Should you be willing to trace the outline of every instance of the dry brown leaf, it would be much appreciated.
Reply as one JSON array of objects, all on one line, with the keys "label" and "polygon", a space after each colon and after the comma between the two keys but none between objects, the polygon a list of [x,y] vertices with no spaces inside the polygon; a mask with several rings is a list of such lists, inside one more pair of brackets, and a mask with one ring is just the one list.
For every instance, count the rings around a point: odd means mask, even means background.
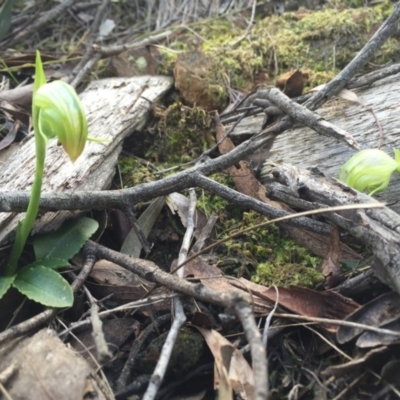
[{"label": "dry brown leaf", "polygon": [[[266,188],[257,180],[248,164],[244,161],[239,161],[239,168],[232,166],[227,169],[234,182],[236,189],[240,192],[261,201],[270,202],[266,197]],[[223,126],[218,119],[217,124],[217,130],[216,139],[219,144],[218,147],[221,154],[226,154],[233,150],[235,146],[229,137],[225,137],[226,131],[224,126]]]},{"label": "dry brown leaf", "polygon": [[400,338],[398,333],[400,332],[400,317],[396,317],[395,319],[387,323],[380,325],[379,328],[392,331],[398,335],[393,335],[382,332],[366,331],[358,338],[356,342],[356,346],[360,348],[368,348],[386,345],[396,344],[400,343]]},{"label": "dry brown leaf", "polygon": [[383,381],[392,385],[399,389],[400,387],[399,375],[400,365],[400,360],[392,360],[388,362],[383,366],[383,367],[380,375]]},{"label": "dry brown leaf", "polygon": [[0,150],[2,150],[8,147],[15,141],[21,122],[17,121],[12,123],[10,128],[6,136],[1,140],[0,141]]},{"label": "dry brown leaf", "polygon": [[330,239],[330,246],[329,250],[324,259],[320,268],[322,273],[326,280],[326,287],[329,288],[336,286],[343,281],[343,277],[341,275],[342,272],[339,264],[340,248],[340,234],[338,226],[332,226],[331,230]]},{"label": "dry brown leaf", "polygon": [[[153,284],[139,277],[135,274],[113,263],[106,260],[99,260],[95,265],[90,276],[92,282],[86,282],[93,295],[98,298],[104,298],[110,295],[113,301],[120,305],[143,298],[153,286]],[[167,300],[154,304],[155,309],[160,310],[166,310],[170,308],[170,300]],[[153,291],[151,295],[160,295],[169,293],[168,289],[160,287]]]},{"label": "dry brown leaf", "polygon": [[[336,95],[338,97],[345,100],[363,105],[363,104],[359,98],[356,93],[348,89],[344,88]],[[311,89],[310,92],[323,90],[322,89],[327,85],[323,84],[318,86]]]},{"label": "dry brown leaf", "polygon": [[[240,192],[263,202],[271,206],[288,211],[293,212],[289,207],[282,203],[271,200],[266,196],[266,187],[257,180],[248,164],[243,161],[238,162],[239,168],[231,166],[228,171],[234,182],[236,189]],[[298,243],[309,250],[313,253],[321,257],[325,256],[329,248],[329,242],[328,237],[311,232],[282,223],[278,225],[284,229],[285,233]],[[363,258],[347,246],[340,242],[340,251],[341,249],[340,259],[345,260],[357,260]],[[219,145],[219,150],[221,154],[225,154],[234,149],[235,147],[230,138],[225,138]],[[217,141],[220,142],[224,137],[226,132],[224,126],[217,120]]]},{"label": "dry brown leaf", "polygon": [[[168,206],[173,214],[179,213],[178,214],[184,227],[187,227],[187,219],[190,202],[188,197],[176,192],[170,194],[165,198],[167,206]],[[202,230],[206,225],[208,220],[207,216],[200,210],[196,207],[195,222],[195,230],[194,237],[198,238]]]},{"label": "dry brown leaf", "polygon": [[301,95],[302,94],[305,81],[309,79],[309,74],[301,72],[299,69],[295,71],[290,71],[280,76],[277,80],[276,85],[279,89],[283,91],[284,94],[290,98],[293,98]]},{"label": "dry brown leaf", "polygon": [[[347,321],[354,322],[370,326],[378,327],[398,317],[400,312],[400,296],[394,292],[381,295],[358,309],[346,318]],[[340,344],[346,343],[353,339],[362,333],[363,329],[347,326],[341,326],[337,333],[337,339]]]},{"label": "dry brown leaf", "polygon": [[348,89],[343,88],[337,95],[337,96],[345,100],[363,105],[361,101],[357,95],[356,94],[356,93]]},{"label": "dry brown leaf", "polygon": [[[254,387],[253,371],[243,356],[242,353],[220,334],[217,331],[196,327],[204,337],[208,346],[214,357],[216,369],[219,375],[219,382],[223,381],[224,392],[226,393],[227,386],[233,389],[234,392],[246,400],[252,398]],[[227,370],[228,384],[224,381],[226,380],[225,372]]]},{"label": "dry brown leaf", "polygon": [[[279,305],[297,314],[310,317],[333,319],[342,320],[357,309],[359,305],[351,299],[345,297],[335,292],[327,291],[322,292],[311,289],[292,286],[288,288],[278,287],[279,293],[279,297],[278,301]],[[254,296],[274,302],[276,301],[276,292],[274,287],[267,288],[263,286],[245,280],[241,277],[240,282],[248,288]],[[337,332],[338,326],[334,324],[320,324],[323,328],[330,332]],[[237,283],[233,280],[231,284],[237,288]]]},{"label": "dry brown leaf", "polygon": [[[231,282],[233,278],[230,278],[223,275],[219,268],[214,265],[216,264],[210,264],[208,258],[205,256],[200,256],[189,262],[185,267],[185,278],[192,278],[200,280],[202,284],[218,291],[221,293],[232,293],[232,287]],[[244,293],[246,300],[253,303],[254,312],[263,314],[269,311],[271,307],[263,300],[256,299],[252,301],[244,284],[241,284],[241,280],[237,280],[237,288],[242,291],[241,295]]]}]

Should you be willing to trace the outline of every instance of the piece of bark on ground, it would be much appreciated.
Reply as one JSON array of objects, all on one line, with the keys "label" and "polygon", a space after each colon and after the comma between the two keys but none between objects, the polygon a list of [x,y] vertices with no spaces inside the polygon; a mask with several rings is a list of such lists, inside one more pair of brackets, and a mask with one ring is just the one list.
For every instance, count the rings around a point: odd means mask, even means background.
[{"label": "piece of bark on ground", "polygon": [[[57,146],[56,140],[51,141],[47,150],[43,187],[42,192],[71,192],[87,190],[99,190],[108,188],[114,175],[118,157],[122,147],[123,140],[134,131],[142,129],[146,122],[151,108],[151,101],[156,102],[170,89],[173,83],[171,78],[158,76],[153,77],[146,76],[135,78],[114,78],[92,82],[86,90],[80,97],[87,116],[89,131],[89,136],[105,139],[104,143],[88,142],[82,155],[73,165],[61,147]],[[33,181],[35,162],[34,140],[32,136],[22,143],[3,168],[0,178],[1,191],[29,190]],[[64,211],[57,213],[47,213],[36,223],[35,230],[50,230],[55,229],[61,224],[63,220],[77,214]],[[17,224],[22,218],[24,214],[0,213],[0,243],[4,242],[15,229]]]},{"label": "piece of bark on ground", "polygon": [[[277,136],[271,149],[264,150],[261,155],[255,155],[251,157],[266,160],[262,175],[267,176],[271,168],[271,164],[282,162],[289,163],[301,168],[318,167],[325,175],[336,178],[341,167],[356,151],[343,143],[318,134],[310,128],[296,125],[293,129]],[[367,87],[353,89],[364,106],[371,107],[382,127],[383,133],[383,145],[381,149],[393,156],[393,148],[399,147],[400,139],[400,115],[399,111],[400,74],[395,74],[377,81]],[[372,113],[366,110],[362,105],[339,98],[334,98],[328,102],[316,112],[331,123],[345,130],[356,139],[362,149],[379,147],[380,139],[379,129]],[[231,137],[236,138],[259,133],[265,116],[259,115],[243,119],[234,130]],[[399,174],[394,174],[387,190],[383,193],[376,195],[377,199],[391,203],[393,199],[398,199],[400,195],[400,178]],[[400,202],[390,206],[395,212],[400,212]]]}]

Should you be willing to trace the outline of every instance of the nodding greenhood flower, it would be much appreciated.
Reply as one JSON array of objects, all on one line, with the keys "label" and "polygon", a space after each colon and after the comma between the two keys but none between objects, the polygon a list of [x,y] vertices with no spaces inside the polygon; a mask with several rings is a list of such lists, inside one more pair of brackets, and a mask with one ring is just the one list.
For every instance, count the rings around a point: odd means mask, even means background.
[{"label": "nodding greenhood flower", "polygon": [[58,80],[47,84],[39,51],[37,52],[35,78],[32,105],[32,116],[35,134],[40,136],[46,146],[49,139],[57,137],[58,141],[69,156],[73,163],[83,151],[88,135],[88,128],[85,113],[78,97],[74,89],[68,83]]},{"label": "nodding greenhood flower", "polygon": [[[73,88],[63,81],[55,81],[47,84],[39,51],[36,52],[35,77],[32,104],[32,116],[35,138],[36,162],[35,176],[31,191],[30,202],[24,219],[18,227],[15,241],[5,269],[5,276],[14,276],[18,261],[30,232],[34,224],[38,211],[45,163],[46,149],[49,139],[57,138],[73,162],[79,157],[83,150],[88,136],[88,129],[85,114],[80,101]],[[1,279],[0,281],[0,299],[1,297]],[[9,287],[13,280],[8,280]]]},{"label": "nodding greenhood flower", "polygon": [[88,131],[86,117],[80,101],[74,89],[68,84],[59,80],[40,86],[34,95],[33,100],[34,106],[38,108],[36,115],[37,119],[35,128],[46,140],[57,137],[58,141],[62,146],[73,162],[78,158],[83,151],[88,137]]},{"label": "nodding greenhood flower", "polygon": [[342,167],[339,173],[339,180],[351,187],[361,192],[367,191],[371,197],[376,193],[384,191],[388,186],[392,173],[397,170],[400,174],[400,151],[394,148],[395,159],[391,158],[388,154],[381,150],[375,149],[367,149],[359,152],[352,156]]}]

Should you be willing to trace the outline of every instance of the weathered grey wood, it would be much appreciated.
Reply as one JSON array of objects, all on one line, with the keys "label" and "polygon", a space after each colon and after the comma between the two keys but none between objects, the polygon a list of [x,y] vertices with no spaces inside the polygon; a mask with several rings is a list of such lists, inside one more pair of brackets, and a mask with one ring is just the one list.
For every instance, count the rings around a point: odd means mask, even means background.
[{"label": "weathered grey wood", "polygon": [[[287,132],[277,137],[270,151],[263,170],[263,175],[267,175],[270,170],[271,163],[282,162],[290,163],[301,168],[318,167],[326,176],[337,177],[340,168],[356,151],[347,146],[343,143],[320,135],[308,128],[301,127]],[[383,128],[384,142],[382,149],[393,157],[393,147],[400,148],[400,73],[376,82],[367,89],[354,89],[363,104],[371,106]],[[360,105],[341,99],[333,99],[316,112],[333,124],[345,130],[358,141],[362,149],[379,147],[379,133],[372,114]],[[376,195],[377,199],[391,203],[400,199],[400,176],[395,172],[388,189],[385,193]],[[259,127],[262,119],[252,119],[257,122],[250,131],[256,131]],[[390,207],[400,214],[400,202]],[[243,132],[245,127],[237,129]]]},{"label": "weathered grey wood", "polygon": [[[43,191],[68,192],[87,190],[100,190],[109,187],[114,174],[118,156],[121,150],[123,140],[135,130],[141,130],[147,121],[152,102],[159,100],[173,84],[172,78],[157,76],[145,76],[127,79],[123,78],[116,78],[97,81],[92,83],[80,96],[82,103],[87,115],[90,136],[106,139],[105,143],[88,142],[83,153],[73,165],[62,148],[57,145],[55,140],[48,146]],[[32,136],[27,139],[1,168],[0,185],[0,190],[4,191],[19,190],[28,190],[32,184],[35,166],[34,140]],[[0,243],[6,239],[14,230],[18,221],[23,218],[23,214],[0,213]],[[47,213],[38,221],[35,229],[52,229],[59,225],[71,212]]]},{"label": "weathered grey wood", "polygon": [[[335,213],[328,213],[324,216],[329,220],[357,238],[373,252],[375,257],[371,264],[378,278],[400,293],[400,215],[386,207],[382,208],[358,209],[342,211]],[[313,209],[322,207],[362,203],[377,203],[367,195],[343,187],[341,183],[325,177],[319,173],[297,168],[292,165],[282,163],[273,168],[272,180],[269,186],[269,193],[274,198],[284,202],[293,207],[304,209]]]}]

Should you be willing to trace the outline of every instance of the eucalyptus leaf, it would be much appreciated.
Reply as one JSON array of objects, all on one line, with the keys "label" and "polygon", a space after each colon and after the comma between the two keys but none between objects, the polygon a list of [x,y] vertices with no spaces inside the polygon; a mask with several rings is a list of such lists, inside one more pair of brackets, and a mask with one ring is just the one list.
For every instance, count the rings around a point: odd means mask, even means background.
[{"label": "eucalyptus leaf", "polygon": [[15,275],[11,275],[13,276],[6,276],[0,277],[0,299],[2,298],[9,289],[11,286],[15,278]]},{"label": "eucalyptus leaf", "polygon": [[[154,200],[141,215],[138,219],[138,223],[145,237],[147,238],[156,221],[165,202],[164,197],[159,197]],[[134,229],[132,229],[127,236],[123,244],[121,249],[121,253],[126,254],[134,258],[139,258],[142,247],[142,245],[140,240]]]},{"label": "eucalyptus leaf", "polygon": [[72,306],[74,298],[72,289],[68,282],[58,273],[53,270],[42,265],[29,265],[18,271],[18,272],[12,285],[28,298],[46,306],[60,308]]},{"label": "eucalyptus leaf", "polygon": [[81,248],[97,229],[98,225],[97,221],[87,217],[83,217],[78,219],[66,221],[58,231],[41,235],[37,235],[34,239],[34,249],[37,260],[56,258],[66,260],[71,259]]}]

